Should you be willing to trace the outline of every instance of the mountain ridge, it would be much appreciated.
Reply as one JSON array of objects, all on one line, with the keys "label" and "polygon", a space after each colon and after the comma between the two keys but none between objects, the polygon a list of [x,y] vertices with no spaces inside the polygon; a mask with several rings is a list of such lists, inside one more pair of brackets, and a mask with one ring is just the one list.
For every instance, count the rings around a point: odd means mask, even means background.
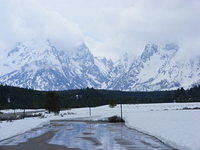
[{"label": "mountain ridge", "polygon": [[142,91],[165,90],[175,89],[181,87],[187,88],[200,83],[200,60],[178,61],[176,60],[176,56],[180,48],[177,44],[171,43],[162,46],[155,44],[147,44],[142,53],[138,58],[132,59],[126,52],[118,61],[114,62],[111,59],[96,57],[92,54],[87,46],[83,42],[70,51],[64,51],[58,49],[48,40],[36,47],[32,42],[18,43],[15,48],[9,51],[7,55],[7,58],[3,65],[8,71],[0,76],[0,83],[3,84],[28,88],[39,90],[63,90],[89,87],[128,91]]}]

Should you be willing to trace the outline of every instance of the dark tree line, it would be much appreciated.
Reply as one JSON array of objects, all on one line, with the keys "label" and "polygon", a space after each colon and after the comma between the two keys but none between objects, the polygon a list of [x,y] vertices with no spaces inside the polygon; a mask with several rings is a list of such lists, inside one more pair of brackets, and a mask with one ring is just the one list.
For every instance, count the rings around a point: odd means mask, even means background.
[{"label": "dark tree line", "polygon": [[[176,101],[177,102],[200,102],[200,86],[196,86],[188,90],[181,88],[177,90],[169,91],[164,91],[142,92],[130,92],[110,90],[99,90],[91,88],[71,90],[51,92],[33,90],[15,87],[7,86],[0,86],[0,109],[11,108],[46,108],[50,111],[57,111],[56,109],[64,108],[87,107],[91,107],[110,104],[111,105],[120,104],[118,103],[128,104],[151,103],[168,103]],[[49,108],[54,106],[57,108]]]},{"label": "dark tree line", "polygon": [[184,90],[184,88],[182,88],[175,90],[173,96],[174,100],[178,102],[191,101],[191,102],[194,101],[199,101],[200,99],[200,86],[195,86],[189,90]]}]

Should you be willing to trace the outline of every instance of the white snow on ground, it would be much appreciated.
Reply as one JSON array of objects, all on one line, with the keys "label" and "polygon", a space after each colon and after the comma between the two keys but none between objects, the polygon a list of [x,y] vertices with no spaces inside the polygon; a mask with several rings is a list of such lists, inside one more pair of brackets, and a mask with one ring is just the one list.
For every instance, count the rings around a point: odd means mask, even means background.
[{"label": "white snow on ground", "polygon": [[[126,121],[126,125],[130,127],[151,135],[155,136],[164,142],[172,146],[181,150],[200,150],[200,133],[199,135],[200,127],[200,109],[190,110],[180,110],[186,108],[200,108],[200,103],[167,103],[165,104],[149,104],[127,105],[123,105],[123,116]],[[62,119],[71,119],[73,118],[85,120],[98,120],[107,117],[115,115],[120,115],[120,107],[116,106],[115,108],[111,108],[107,106],[102,106],[100,107],[92,108],[92,118],[89,117],[89,108],[82,108],[63,111],[59,114],[65,114],[57,116],[51,115],[46,115],[47,118],[30,118],[22,120],[18,120],[11,122],[4,122],[0,123],[0,140],[22,133],[31,129],[49,122],[49,120]],[[70,114],[71,112],[76,114]]]},{"label": "white snow on ground", "polygon": [[7,122],[3,121],[5,122],[0,123],[0,141],[7,138],[11,137],[15,135],[23,133],[36,127],[40,126],[45,123],[48,123],[48,119],[44,118],[46,119],[32,118],[27,118],[29,119],[17,120],[16,120],[12,122]]}]

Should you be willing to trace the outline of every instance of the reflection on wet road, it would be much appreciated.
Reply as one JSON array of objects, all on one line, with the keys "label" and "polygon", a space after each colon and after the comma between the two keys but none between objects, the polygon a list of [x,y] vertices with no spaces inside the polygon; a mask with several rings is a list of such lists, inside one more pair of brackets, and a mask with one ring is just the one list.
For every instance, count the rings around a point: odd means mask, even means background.
[{"label": "reflection on wet road", "polygon": [[0,142],[0,149],[5,150],[28,150],[26,149],[32,150],[38,146],[38,149],[49,150],[56,150],[63,149],[61,150],[67,149],[66,150],[70,149],[93,150],[155,150],[153,149],[160,150],[171,150],[174,149],[164,144],[157,139],[153,137],[134,130],[128,128],[123,124],[100,123],[80,122],[55,121],[54,121],[49,125],[45,126],[41,128],[35,129],[25,133],[6,140]]}]

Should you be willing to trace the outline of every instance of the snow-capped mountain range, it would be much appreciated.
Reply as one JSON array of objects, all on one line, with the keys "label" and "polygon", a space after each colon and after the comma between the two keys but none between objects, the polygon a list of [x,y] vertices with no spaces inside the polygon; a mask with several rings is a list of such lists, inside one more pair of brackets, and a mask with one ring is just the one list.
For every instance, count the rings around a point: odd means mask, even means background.
[{"label": "snow-capped mountain range", "polygon": [[0,62],[1,69],[0,76],[0,84],[9,85],[40,90],[59,90],[76,89],[89,87],[120,90],[133,91],[171,90],[181,87],[187,88],[200,83],[200,59],[184,61],[178,61],[176,57],[179,50],[179,46],[175,44],[168,44],[161,46],[154,44],[150,44],[146,45],[142,54],[136,59],[132,59],[126,52],[119,61],[113,62],[111,59],[101,58],[93,56],[87,46],[83,43],[75,46],[73,50],[65,51],[58,49],[48,40],[37,45],[34,41],[28,42],[18,43],[15,48],[8,52],[4,61]]},{"label": "snow-capped mountain range", "polygon": [[200,59],[183,61],[177,60],[177,55],[179,48],[176,44],[167,44],[163,47],[159,47],[158,45],[154,44],[148,44],[139,58],[133,61],[130,66],[129,69],[118,78],[117,78],[107,87],[119,90],[138,91],[144,91],[163,90],[176,89],[181,87],[188,88],[196,84],[200,84]]}]

